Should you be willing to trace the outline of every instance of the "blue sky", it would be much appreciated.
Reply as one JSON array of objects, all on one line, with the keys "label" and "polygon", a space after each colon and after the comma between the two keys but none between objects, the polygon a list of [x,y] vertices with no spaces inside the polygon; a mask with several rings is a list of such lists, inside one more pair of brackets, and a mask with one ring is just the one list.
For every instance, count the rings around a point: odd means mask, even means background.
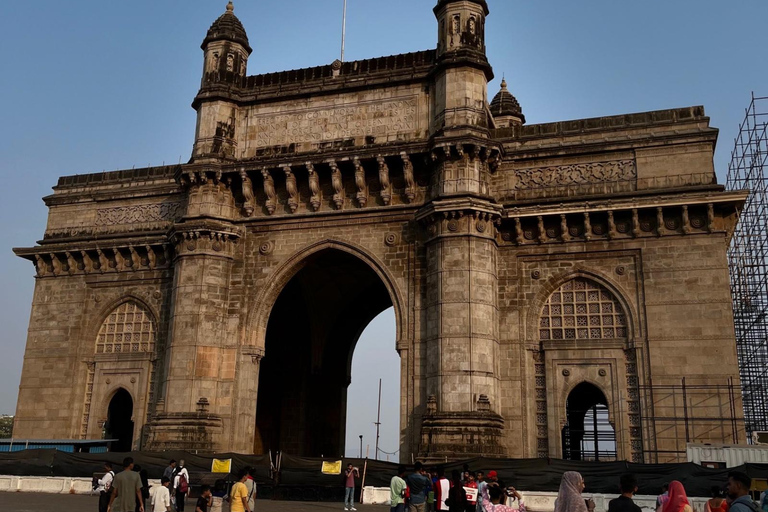
[{"label": "blue sky", "polygon": [[[3,102],[0,117],[0,208],[4,234],[0,248],[0,351],[0,413],[14,413],[33,284],[33,265],[14,257],[9,248],[32,245],[43,235],[47,212],[40,198],[49,193],[58,176],[188,160],[193,140],[195,117],[190,105],[199,84],[203,56],[199,46],[210,23],[224,11],[225,0],[136,0],[117,2],[42,0],[28,2],[0,1],[0,96]],[[706,0],[643,1],[487,0],[492,11],[487,24],[488,55],[498,77],[489,88],[492,97],[504,73],[530,124],[702,104],[721,133],[715,164],[723,181],[736,131],[752,91],[768,96],[768,67],[765,63],[767,2],[763,0],[716,1]],[[250,74],[331,63],[339,54],[342,0],[236,0],[235,11],[247,28],[254,51],[249,63]],[[347,59],[352,60],[433,48],[437,42],[432,0],[349,0]],[[382,447],[390,452],[396,450],[399,368],[393,348],[394,319],[386,313],[367,330],[355,356],[350,404],[350,453],[357,453],[357,434],[374,439],[376,376],[361,370],[388,353]]]}]

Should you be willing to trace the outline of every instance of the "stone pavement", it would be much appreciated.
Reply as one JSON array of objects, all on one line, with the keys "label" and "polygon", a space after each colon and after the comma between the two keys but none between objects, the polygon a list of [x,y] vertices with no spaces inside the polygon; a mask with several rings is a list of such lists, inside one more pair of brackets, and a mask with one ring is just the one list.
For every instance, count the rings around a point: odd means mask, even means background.
[{"label": "stone pavement", "polygon": [[[40,512],[44,511],[67,512],[98,512],[98,500],[96,496],[40,494],[32,493],[0,493],[0,509],[17,512]],[[256,504],[256,512],[293,512],[316,511],[343,511],[343,503],[320,503],[259,500]],[[387,506],[366,506],[361,505],[357,506],[358,512],[381,512],[389,510]],[[187,500],[186,511],[194,511],[194,504],[193,500]],[[225,505],[225,511],[229,509]]]}]

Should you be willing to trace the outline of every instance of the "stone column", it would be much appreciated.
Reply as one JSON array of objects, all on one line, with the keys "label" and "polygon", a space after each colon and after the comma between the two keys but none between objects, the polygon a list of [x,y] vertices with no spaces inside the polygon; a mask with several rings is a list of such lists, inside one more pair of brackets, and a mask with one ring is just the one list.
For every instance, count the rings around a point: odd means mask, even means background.
[{"label": "stone column", "polygon": [[171,236],[175,245],[173,302],[170,320],[169,341],[164,351],[165,366],[163,391],[160,395],[164,400],[164,412],[156,415],[151,424],[148,444],[150,450],[175,449],[210,451],[228,447],[231,440],[223,438],[232,420],[235,373],[238,352],[236,339],[229,331],[229,290],[231,269],[241,233],[230,222],[220,219],[232,216],[234,206],[231,191],[222,183],[206,181],[204,171],[190,190],[187,216],[175,226]]},{"label": "stone column", "polygon": [[[502,442],[503,420],[499,414],[498,394],[499,390],[497,362],[499,354],[497,252],[494,221],[500,213],[500,207],[488,201],[469,197],[436,199],[418,215],[425,221],[427,228],[426,326],[428,407],[422,423],[422,435],[419,457],[428,461],[484,456],[500,456],[503,452]],[[466,169],[467,163],[463,155],[455,161],[442,162],[440,176],[455,176],[456,165]],[[479,186],[477,180],[468,180],[469,187]]]}]

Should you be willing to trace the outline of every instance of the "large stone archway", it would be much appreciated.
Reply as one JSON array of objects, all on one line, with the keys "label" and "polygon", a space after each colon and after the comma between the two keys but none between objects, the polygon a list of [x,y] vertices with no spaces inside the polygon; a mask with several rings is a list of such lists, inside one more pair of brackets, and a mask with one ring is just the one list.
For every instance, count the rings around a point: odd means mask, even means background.
[{"label": "large stone archway", "polygon": [[363,261],[347,252],[336,249],[325,249],[312,255],[302,262],[302,267],[284,286],[271,310],[266,332],[264,357],[261,361],[254,444],[254,453],[283,451],[302,456],[343,455],[347,404],[347,389],[351,380],[352,353],[362,332],[374,317],[392,305],[389,291],[377,274]]}]

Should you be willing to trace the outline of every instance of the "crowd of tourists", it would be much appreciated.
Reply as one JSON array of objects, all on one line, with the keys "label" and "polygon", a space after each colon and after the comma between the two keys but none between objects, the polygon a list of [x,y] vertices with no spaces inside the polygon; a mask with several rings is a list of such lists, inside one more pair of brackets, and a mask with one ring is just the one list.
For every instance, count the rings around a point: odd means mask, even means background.
[{"label": "crowd of tourists", "polygon": [[[390,486],[391,512],[526,512],[524,497],[513,487],[500,480],[496,471],[488,471],[487,475],[482,471],[473,472],[465,465],[462,472],[454,470],[448,479],[443,469],[428,470],[417,461],[414,472],[407,474],[406,466],[400,466],[397,475],[392,478]],[[749,476],[740,472],[731,472],[723,488],[715,487],[711,488],[711,497],[706,503],[705,512],[768,512],[768,492],[762,495],[759,503],[755,503],[749,494],[752,484]],[[580,473],[571,471],[563,474],[555,504],[555,512],[594,512],[596,505],[594,501],[583,496],[586,486]],[[683,484],[677,480],[664,485],[656,503],[656,512],[694,512]],[[621,476],[619,483],[620,496],[609,501],[608,512],[641,512],[641,508],[632,500],[639,488],[636,475],[626,474]],[[351,507],[345,502],[345,510],[356,510]]]},{"label": "crowd of tourists", "polygon": [[[404,465],[390,481],[391,512],[526,512],[525,499],[509,482],[503,482],[496,471],[471,471],[466,464],[462,471],[453,470],[449,478],[441,467],[428,470],[418,461],[410,474]],[[128,456],[123,463],[123,471],[115,473],[110,463],[105,463],[105,475],[95,482],[100,492],[99,512],[184,512],[191,481],[183,460],[171,460],[158,485],[149,486],[147,473]],[[768,494],[764,493],[756,504],[749,495],[753,483],[748,475],[736,471],[728,474],[728,480],[723,487],[713,487],[704,512],[768,512]],[[594,512],[596,502],[583,496],[586,486],[581,473],[570,471],[563,474],[555,504],[555,512]],[[244,468],[237,473],[237,481],[223,497],[229,504],[229,512],[251,512],[255,510],[256,487],[251,468]],[[656,512],[694,512],[683,484],[678,481],[672,481],[662,487],[656,503]],[[641,512],[641,508],[634,503],[633,498],[639,487],[636,475],[624,474],[619,481],[620,496],[609,502],[608,512]],[[345,488],[344,510],[355,511],[354,501],[356,482],[360,477],[360,471],[350,463],[343,473]],[[209,512],[212,506],[213,494],[209,486],[203,484],[193,512]]]},{"label": "crowd of tourists", "polygon": [[[165,469],[159,485],[149,486],[146,470],[135,464],[131,456],[123,460],[123,470],[115,475],[111,463],[105,463],[104,468],[106,472],[102,478],[97,479],[95,483],[99,492],[99,512],[185,512],[186,501],[190,486],[190,478],[184,460],[171,460]],[[253,512],[255,508],[256,484],[252,476],[252,468],[243,468],[237,474],[237,480],[226,497],[230,512]],[[210,512],[213,500],[213,493],[209,485],[202,485],[193,512]]]}]

